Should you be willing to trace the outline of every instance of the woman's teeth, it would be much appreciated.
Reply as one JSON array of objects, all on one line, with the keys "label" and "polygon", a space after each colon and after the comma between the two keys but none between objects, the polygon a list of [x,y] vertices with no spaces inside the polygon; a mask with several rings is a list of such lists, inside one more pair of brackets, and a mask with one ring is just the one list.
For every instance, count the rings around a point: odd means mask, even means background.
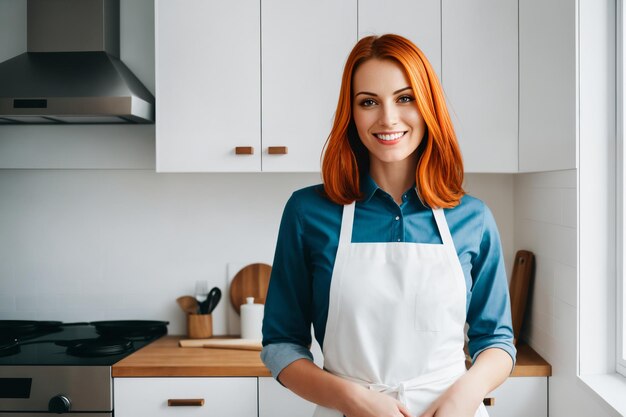
[{"label": "woman's teeth", "polygon": [[386,141],[390,141],[398,139],[404,135],[406,133],[404,132],[397,132],[399,133],[385,134],[375,134],[375,136],[379,139]]}]

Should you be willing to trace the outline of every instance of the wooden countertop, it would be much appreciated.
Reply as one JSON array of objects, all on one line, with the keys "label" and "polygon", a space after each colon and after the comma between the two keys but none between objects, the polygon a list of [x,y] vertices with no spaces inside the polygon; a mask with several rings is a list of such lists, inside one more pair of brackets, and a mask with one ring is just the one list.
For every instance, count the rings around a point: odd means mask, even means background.
[{"label": "wooden countertop", "polygon": [[[266,377],[271,376],[269,370],[262,364],[258,351],[251,351],[220,349],[188,348],[182,348],[177,345],[182,336],[165,336],[123,359],[112,367],[112,377],[201,377],[234,376]],[[515,377],[534,376],[551,376],[551,366],[526,344],[518,347],[517,363],[511,376]]]},{"label": "wooden countertop", "polygon": [[520,342],[516,347],[517,349],[516,364],[511,376],[516,377],[541,376],[552,376],[552,370],[551,365],[547,362],[536,352],[528,345]]},{"label": "wooden countertop", "polygon": [[165,336],[123,359],[112,367],[112,377],[167,377],[174,376],[179,377],[190,376],[272,376],[261,360],[259,351],[251,351],[220,349],[190,348],[182,348],[177,345],[182,336]]}]

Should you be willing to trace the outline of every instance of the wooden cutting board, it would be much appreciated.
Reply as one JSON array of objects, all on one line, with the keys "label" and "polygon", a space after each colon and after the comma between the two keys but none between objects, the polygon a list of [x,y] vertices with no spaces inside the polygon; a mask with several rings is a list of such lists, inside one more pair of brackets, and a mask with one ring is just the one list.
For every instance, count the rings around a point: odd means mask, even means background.
[{"label": "wooden cutting board", "polygon": [[248,265],[240,270],[233,279],[230,285],[230,297],[232,306],[239,315],[240,311],[240,306],[245,303],[247,297],[254,297],[254,303],[259,304],[264,304],[269,284],[271,269],[270,265],[263,263],[256,263]]},{"label": "wooden cutting board", "polygon": [[511,309],[514,340],[514,344],[517,344],[522,326],[528,299],[529,288],[534,277],[534,255],[531,251],[521,250],[516,253],[512,276],[509,287],[511,302]]},{"label": "wooden cutting board", "polygon": [[256,340],[244,339],[237,338],[235,339],[182,339],[178,342],[180,347],[195,347],[223,349],[250,350],[261,351],[262,349],[262,343]]}]

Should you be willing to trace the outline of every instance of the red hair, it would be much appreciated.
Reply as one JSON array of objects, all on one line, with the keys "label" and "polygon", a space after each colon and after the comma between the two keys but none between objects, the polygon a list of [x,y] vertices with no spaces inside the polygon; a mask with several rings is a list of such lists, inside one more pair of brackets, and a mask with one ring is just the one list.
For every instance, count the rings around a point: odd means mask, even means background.
[{"label": "red hair", "polygon": [[418,148],[420,155],[416,171],[416,181],[418,193],[423,202],[433,208],[450,208],[458,205],[464,193],[462,186],[463,180],[463,161],[446,105],[442,88],[434,71],[422,51],[409,40],[398,35],[389,34],[378,37],[371,36],[361,39],[351,51],[344,68],[338,103],[332,128],[325,145],[322,159],[322,173],[325,193],[334,202],[340,204],[348,204],[361,198],[359,176],[369,170],[369,156],[366,149],[359,139],[352,115],[352,80],[355,72],[360,65],[369,59],[388,59],[399,63],[404,69],[414,92],[416,105],[426,124],[427,131]]}]

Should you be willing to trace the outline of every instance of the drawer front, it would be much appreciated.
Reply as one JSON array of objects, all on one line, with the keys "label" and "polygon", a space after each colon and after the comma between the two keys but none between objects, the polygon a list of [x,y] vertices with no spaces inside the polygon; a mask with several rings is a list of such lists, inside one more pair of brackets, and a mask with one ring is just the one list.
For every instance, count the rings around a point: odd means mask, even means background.
[{"label": "drawer front", "polygon": [[493,399],[494,404],[486,407],[490,417],[547,417],[548,413],[548,377],[512,377],[507,379],[503,384],[486,397]]},{"label": "drawer front", "polygon": [[[114,409],[116,417],[171,417],[175,416],[196,417],[217,417],[221,416],[238,417],[257,417],[257,377],[241,378],[219,378],[114,378]],[[185,400],[203,400],[203,405],[184,405],[174,406],[167,403],[185,403]]]}]

